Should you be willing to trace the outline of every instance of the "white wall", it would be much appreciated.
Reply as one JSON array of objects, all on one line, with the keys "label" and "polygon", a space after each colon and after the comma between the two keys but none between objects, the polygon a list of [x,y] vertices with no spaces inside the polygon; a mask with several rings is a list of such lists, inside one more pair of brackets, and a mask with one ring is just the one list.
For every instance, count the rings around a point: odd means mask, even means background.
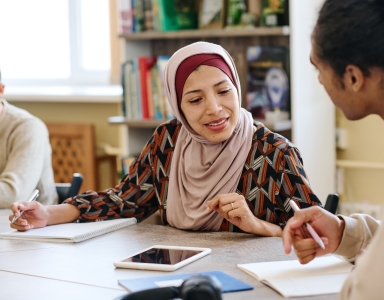
[{"label": "white wall", "polygon": [[335,159],[336,155],[335,140],[335,109],[333,104],[323,88],[319,83],[317,79],[317,72],[309,61],[311,46],[310,36],[317,19],[318,11],[324,0],[290,0],[290,23],[291,33],[290,37],[291,59],[292,116],[293,121],[292,134],[292,140],[299,149],[303,157],[305,169],[309,177],[313,190],[323,203],[329,193],[335,192]]}]

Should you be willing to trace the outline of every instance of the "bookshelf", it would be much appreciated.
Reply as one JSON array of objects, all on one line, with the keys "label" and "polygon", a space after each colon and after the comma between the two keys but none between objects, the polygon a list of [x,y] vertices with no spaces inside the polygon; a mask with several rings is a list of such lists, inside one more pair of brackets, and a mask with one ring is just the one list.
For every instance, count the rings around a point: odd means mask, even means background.
[{"label": "bookshelf", "polygon": [[[126,60],[132,59],[140,55],[172,55],[175,51],[184,46],[193,42],[202,40],[222,45],[231,55],[234,59],[239,75],[241,84],[244,88],[246,84],[247,65],[245,56],[247,45],[273,45],[280,46],[289,45],[289,26],[282,27],[265,27],[229,29],[224,29],[185,30],[166,32],[144,32],[125,34],[119,36],[124,39],[126,52],[125,57]],[[155,128],[165,121],[151,121],[153,120],[132,121],[128,120],[123,117],[116,116],[108,119],[109,124],[121,124],[126,125],[128,139],[127,142],[127,155],[137,155],[152,134]],[[291,133],[289,129],[279,132],[289,138],[291,138]],[[246,91],[243,87],[242,92],[243,106],[246,95]],[[274,130],[274,128],[269,129]]]},{"label": "bookshelf", "polygon": [[[325,200],[327,195],[335,191],[335,145],[334,136],[335,126],[334,107],[322,87],[318,83],[316,71],[308,62],[311,48],[310,41],[311,32],[317,16],[317,11],[323,0],[304,1],[298,0],[289,1],[291,23],[289,27],[261,27],[253,28],[188,30],[168,32],[144,32],[119,35],[124,41],[125,59],[129,60],[139,56],[160,55],[171,55],[180,48],[195,41],[206,41],[222,45],[230,54],[234,60],[239,74],[242,90],[243,107],[246,90],[246,48],[251,45],[270,46],[289,46],[290,50],[291,111],[292,127],[290,131],[282,134],[291,139],[300,150],[304,160],[305,169],[311,181],[311,185],[321,200]],[[122,125],[126,128],[125,140],[127,155],[133,156],[137,155],[153,133],[154,130],[162,121],[128,121],[122,117],[110,117],[107,121],[111,124]]]},{"label": "bookshelf", "polygon": [[181,39],[196,38],[207,38],[230,37],[241,37],[264,36],[276,36],[289,35],[289,26],[284,26],[280,27],[260,27],[250,28],[236,29],[232,28],[195,30],[185,30],[162,32],[158,32],[150,31],[120,35],[120,37],[128,41],[141,40],[153,40],[172,39],[183,38]]}]

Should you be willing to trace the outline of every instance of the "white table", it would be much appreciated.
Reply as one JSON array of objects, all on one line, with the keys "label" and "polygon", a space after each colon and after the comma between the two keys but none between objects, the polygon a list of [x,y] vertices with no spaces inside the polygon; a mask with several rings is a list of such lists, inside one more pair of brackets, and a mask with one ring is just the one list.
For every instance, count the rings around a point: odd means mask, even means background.
[{"label": "white table", "polygon": [[[224,300],[239,299],[245,300],[252,299],[284,299],[278,293],[258,281],[236,267],[237,263],[247,263],[267,261],[280,261],[294,259],[295,255],[284,255],[281,238],[265,238],[247,234],[220,232],[190,232],[159,225],[147,224],[136,224],[120,230],[76,244],[66,244],[12,240],[0,240],[0,299],[48,299],[78,299],[111,300],[128,292],[118,284],[118,279],[124,279],[206,271],[220,270],[253,286],[254,290],[222,294]],[[172,273],[155,271],[120,269],[114,267],[113,262],[122,259],[135,252],[156,244],[179,245],[188,246],[207,247],[212,249],[212,253]],[[0,211],[0,232],[9,231],[8,212]],[[314,300],[327,299],[337,299],[337,295],[316,296],[318,297],[298,298]]]}]

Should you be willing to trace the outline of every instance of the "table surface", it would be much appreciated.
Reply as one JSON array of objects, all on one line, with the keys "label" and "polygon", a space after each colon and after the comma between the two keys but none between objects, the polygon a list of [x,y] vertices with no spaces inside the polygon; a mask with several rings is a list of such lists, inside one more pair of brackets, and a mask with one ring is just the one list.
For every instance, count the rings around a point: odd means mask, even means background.
[{"label": "table surface", "polygon": [[[281,295],[236,267],[237,264],[271,261],[281,261],[295,259],[294,254],[288,255],[284,254],[281,238],[259,237],[249,234],[222,232],[192,232],[175,229],[167,226],[148,224],[137,224],[79,243],[58,243],[0,239],[0,279],[1,285],[0,298],[16,300],[21,299],[57,300],[66,299],[77,299],[112,300],[129,292],[118,284],[118,279],[127,279],[219,270],[224,272],[253,286],[253,290],[222,294],[224,300],[240,299],[244,300],[253,299],[284,299]],[[212,253],[173,272],[124,269],[115,268],[113,262],[123,259],[136,252],[156,244],[165,245],[194,246],[212,248]],[[0,232],[5,232],[10,230],[8,218],[10,210],[4,209],[0,211]],[[296,299],[309,299],[314,300],[327,299],[337,299],[337,294]]]}]

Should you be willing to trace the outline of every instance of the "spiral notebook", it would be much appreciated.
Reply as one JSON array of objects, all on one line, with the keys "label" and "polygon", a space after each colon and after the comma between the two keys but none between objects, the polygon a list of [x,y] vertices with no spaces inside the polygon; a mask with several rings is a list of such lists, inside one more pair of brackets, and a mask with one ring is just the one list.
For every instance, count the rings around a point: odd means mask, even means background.
[{"label": "spiral notebook", "polygon": [[0,234],[0,239],[13,239],[35,241],[52,242],[71,243],[71,242],[75,243],[84,241],[94,237],[98,236],[123,228],[137,223],[136,218],[125,218],[123,219],[107,220],[103,221],[84,223],[70,223],[47,226],[42,228],[35,229],[28,231],[22,232],[15,230]]}]

